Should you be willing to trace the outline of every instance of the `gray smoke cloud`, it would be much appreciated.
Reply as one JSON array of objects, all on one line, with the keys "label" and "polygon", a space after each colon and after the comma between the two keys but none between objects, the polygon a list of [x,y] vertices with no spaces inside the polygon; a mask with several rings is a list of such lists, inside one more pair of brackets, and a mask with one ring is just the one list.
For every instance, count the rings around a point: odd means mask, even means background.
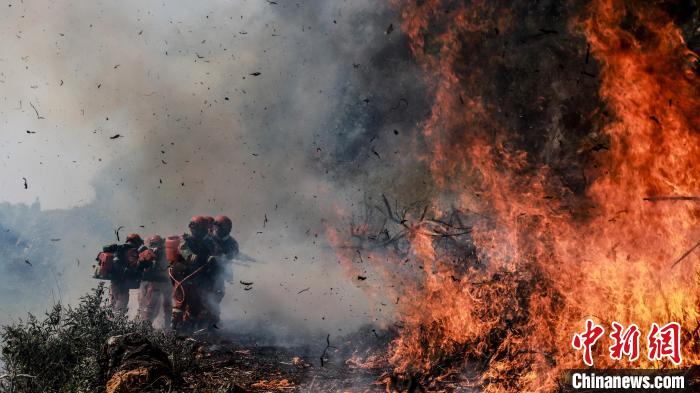
[{"label": "gray smoke cloud", "polygon": [[[42,292],[19,300],[8,294],[15,306],[7,316],[45,309],[47,296],[72,301],[97,282],[90,279],[90,265],[100,245],[115,241],[113,230],[120,225],[127,232],[175,234],[183,233],[190,215],[227,213],[234,221],[234,234],[245,253],[260,261],[235,268],[235,279],[255,282],[248,292],[240,285],[228,286],[223,316],[240,322],[271,321],[275,331],[303,336],[318,331],[347,331],[378,318],[362,291],[344,274],[324,236],[326,226],[336,224],[337,209],[354,209],[366,194],[396,193],[425,176],[422,165],[407,154],[419,140],[413,130],[428,108],[418,69],[412,64],[394,12],[386,6],[372,1],[259,1],[201,3],[141,1],[112,3],[12,2],[0,16],[2,47],[0,53],[1,115],[4,120],[0,141],[0,200],[14,204],[0,206],[0,223],[15,235],[3,243],[6,276],[36,283]],[[17,206],[39,199],[42,209]],[[27,255],[36,260],[32,267],[21,263]],[[419,198],[411,193],[401,198]]]}]

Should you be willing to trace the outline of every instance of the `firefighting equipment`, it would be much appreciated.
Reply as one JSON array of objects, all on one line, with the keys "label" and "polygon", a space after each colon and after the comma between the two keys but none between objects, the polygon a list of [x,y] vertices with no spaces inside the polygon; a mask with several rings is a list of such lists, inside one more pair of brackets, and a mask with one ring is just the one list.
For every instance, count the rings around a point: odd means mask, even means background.
[{"label": "firefighting equipment", "polygon": [[134,233],[132,233],[127,236],[125,243],[131,244],[137,247],[143,245],[143,241],[139,234]]},{"label": "firefighting equipment", "polygon": [[[193,281],[200,273],[210,266],[209,264],[216,260],[214,257],[209,257],[209,262],[202,265],[197,268],[188,275],[184,269],[178,269],[178,267],[171,266],[168,270],[168,274],[173,284],[173,294],[174,308],[181,310],[186,305],[187,298],[190,294],[188,289],[193,289],[195,285]],[[186,274],[183,278],[179,279],[175,276],[183,276],[181,275]]]},{"label": "firefighting equipment", "polygon": [[156,234],[147,239],[147,246],[142,246],[139,250],[139,267],[142,272],[142,281],[155,282],[169,282],[167,272],[168,262],[166,259],[164,243],[162,238]]},{"label": "firefighting equipment", "polygon": [[[168,258],[176,261],[170,265],[168,272],[173,285],[173,328],[182,333],[187,333],[197,328],[207,328],[212,320],[210,307],[208,299],[210,290],[211,275],[216,266],[216,258],[212,255],[215,245],[213,241],[206,233],[196,226],[200,223],[206,223],[206,219],[195,217],[191,229],[192,235],[183,235],[181,239],[174,238],[170,239],[166,247],[174,247],[179,241],[178,255],[172,255]],[[174,249],[170,252],[174,254]]]},{"label": "firefighting equipment", "polygon": [[94,278],[107,280],[111,279],[112,272],[114,268],[114,253],[102,252],[98,254],[96,259],[98,263],[95,268]]},{"label": "firefighting equipment", "polygon": [[198,232],[194,230],[191,235],[183,235],[182,241],[179,246],[179,251],[184,262],[190,267],[190,271],[195,268],[207,263],[207,258],[212,255],[216,248],[214,241],[206,232]]},{"label": "firefighting equipment", "polygon": [[95,267],[94,278],[122,282],[130,289],[135,289],[139,287],[140,283],[139,256],[138,250],[131,244],[114,244],[103,247],[103,251],[99,253],[96,260],[99,264]]},{"label": "firefighting equipment", "polygon": [[147,248],[139,253],[139,258],[140,266],[144,266],[145,268],[149,268],[152,263],[154,263],[157,258],[157,256],[154,250]]},{"label": "firefighting equipment", "polygon": [[138,267],[138,251],[128,244],[122,245],[113,244],[108,246],[103,247],[103,251],[99,253],[95,260],[99,263],[95,269],[94,277],[99,279],[112,280],[122,279],[126,276],[133,276],[134,272]]},{"label": "firefighting equipment", "polygon": [[168,281],[167,274],[166,275],[167,264],[162,255],[163,251],[158,249],[154,250],[148,248],[140,252],[139,257],[139,271],[142,273],[141,280],[151,282],[157,281],[164,282]]},{"label": "firefighting equipment", "polygon": [[239,246],[235,239],[234,239],[229,235],[221,237],[219,236],[212,236],[212,239],[215,245],[214,254],[218,256],[223,256],[225,259],[230,260],[237,257],[239,253]]},{"label": "firefighting equipment", "polygon": [[146,245],[149,247],[154,248],[159,247],[163,245],[163,239],[158,235],[153,235],[149,237],[148,237],[146,241]]},{"label": "firefighting equipment", "polygon": [[196,225],[196,226],[207,227],[208,223],[208,220],[206,216],[193,216],[190,221],[189,227],[191,228]]},{"label": "firefighting equipment", "polygon": [[232,259],[236,257],[239,251],[238,244],[229,234],[231,232],[224,232],[224,230],[230,230],[230,219],[224,216],[216,217],[215,232],[211,237],[215,245],[215,249],[212,253],[217,256],[215,268],[211,270],[211,275],[208,288],[209,294],[211,317],[212,323],[218,323],[220,319],[220,304],[225,295],[225,285],[226,281],[233,282],[233,272],[231,264]]},{"label": "firefighting equipment", "polygon": [[198,237],[203,236],[207,234],[211,225],[211,221],[207,217],[203,216],[193,216],[189,224],[189,229],[193,236]]},{"label": "firefighting equipment", "polygon": [[195,281],[196,276],[204,269],[206,265],[201,266],[191,273],[186,275],[186,269],[182,260],[169,267],[168,272],[173,285],[172,292],[172,299],[173,297],[171,323],[174,330],[183,333],[190,333],[192,329],[198,326],[201,321],[206,320],[205,313],[206,308],[203,299],[201,295],[202,291],[201,284]]},{"label": "firefighting equipment", "polygon": [[179,252],[179,247],[181,240],[181,236],[169,236],[165,242],[165,246],[166,258],[171,265],[177,262],[182,258]]},{"label": "firefighting equipment", "polygon": [[232,221],[228,217],[223,215],[219,215],[214,218],[214,225],[216,229],[215,235],[223,238],[229,235],[232,229]]}]

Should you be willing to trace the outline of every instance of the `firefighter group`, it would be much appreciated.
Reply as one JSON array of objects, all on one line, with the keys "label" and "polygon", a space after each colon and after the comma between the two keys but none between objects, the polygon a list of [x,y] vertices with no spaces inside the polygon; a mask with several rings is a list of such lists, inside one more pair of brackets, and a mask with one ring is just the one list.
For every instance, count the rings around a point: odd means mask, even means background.
[{"label": "firefighter group", "polygon": [[139,234],[129,234],[124,243],[105,246],[98,256],[94,277],[110,281],[110,304],[114,311],[127,313],[130,289],[139,289],[137,318],[152,323],[161,309],[163,313],[164,327],[185,335],[200,331],[208,331],[215,327],[220,317],[220,304],[225,294],[225,283],[232,280],[232,262],[239,252],[238,243],[231,237],[232,223],[227,216],[194,216],[189,223],[189,233],[179,236],[170,236],[165,239],[158,235],[149,236],[144,242]]}]

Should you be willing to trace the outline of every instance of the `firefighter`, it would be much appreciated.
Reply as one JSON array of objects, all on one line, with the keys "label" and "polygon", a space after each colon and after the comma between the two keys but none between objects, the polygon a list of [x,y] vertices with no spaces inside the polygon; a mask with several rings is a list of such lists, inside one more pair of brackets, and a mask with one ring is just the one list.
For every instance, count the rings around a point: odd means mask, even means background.
[{"label": "firefighter", "polygon": [[217,246],[217,254],[225,257],[226,259],[231,260],[237,256],[239,252],[239,246],[236,240],[230,236],[232,229],[232,221],[226,216],[221,215],[214,218],[214,223],[212,227],[211,235]]},{"label": "firefighter", "polygon": [[170,269],[170,274],[174,285],[173,298],[172,327],[179,332],[187,334],[194,330],[209,327],[210,315],[209,308],[206,300],[211,274],[214,267],[215,259],[211,251],[216,247],[208,233],[212,222],[203,216],[194,216],[189,223],[190,234],[183,234],[179,248],[180,260],[172,265]]},{"label": "firefighter", "polygon": [[211,316],[213,325],[220,320],[220,304],[224,297],[225,293],[225,282],[233,282],[232,261],[239,253],[239,247],[237,241],[230,236],[232,228],[232,221],[226,216],[220,215],[215,217],[211,232],[211,237],[216,247],[213,253],[217,258],[216,263],[216,270],[214,274],[211,291]]},{"label": "firefighter", "polygon": [[204,216],[204,220],[206,221],[207,228],[208,228],[207,233],[210,237],[211,235],[213,230],[213,226],[215,221],[214,217],[210,216]]},{"label": "firefighter", "polygon": [[146,240],[146,244],[141,247],[139,255],[139,263],[142,273],[141,284],[138,301],[139,305],[138,316],[139,320],[153,322],[158,314],[160,308],[163,314],[163,329],[169,329],[172,309],[171,296],[172,287],[169,281],[167,270],[168,268],[168,263],[166,259],[164,247],[164,241],[159,235],[152,235]]},{"label": "firefighter", "polygon": [[128,309],[129,295],[129,290],[138,288],[139,284],[138,261],[138,248],[143,245],[143,241],[138,234],[133,233],[128,235],[124,244],[114,244],[103,247],[103,253],[109,253],[114,254],[114,268],[110,275],[110,305],[115,312],[119,312],[126,313]]}]

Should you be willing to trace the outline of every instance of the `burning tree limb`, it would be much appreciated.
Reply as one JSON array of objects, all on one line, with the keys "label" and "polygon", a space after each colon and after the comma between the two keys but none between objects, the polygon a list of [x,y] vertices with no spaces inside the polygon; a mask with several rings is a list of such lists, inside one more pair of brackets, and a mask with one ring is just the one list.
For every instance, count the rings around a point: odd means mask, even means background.
[{"label": "burning tree limb", "polygon": [[326,355],[328,349],[334,348],[336,347],[331,346],[330,343],[330,334],[328,334],[326,338],[326,346],[323,351],[323,352],[320,357],[320,360],[321,368],[322,366],[323,368]]},{"label": "burning tree limb", "polygon": [[671,266],[672,268],[679,264],[682,261],[696,249],[699,247],[700,247],[700,242],[698,242],[675,261]]},{"label": "burning tree limb", "polygon": [[[498,368],[505,359],[522,359],[524,370],[534,357],[544,355],[527,351],[518,351],[514,343],[524,339],[531,323],[530,313],[555,313],[559,296],[548,284],[548,280],[537,264],[524,265],[524,270],[515,272],[499,268],[484,269],[485,261],[480,262],[472,235],[475,222],[486,222],[483,216],[463,213],[456,208],[432,215],[425,205],[401,209],[403,213],[399,216],[383,195],[384,209],[372,209],[380,214],[367,215],[351,228],[353,243],[339,247],[369,254],[365,261],[386,260],[389,264],[364,266],[368,269],[384,270],[405,278],[402,286],[391,291],[393,298],[406,300],[394,304],[402,318],[396,325],[400,331],[399,338],[392,343],[390,356],[397,368],[385,380],[392,386],[427,386],[460,374],[464,367],[470,366],[487,376],[489,368]],[[531,298],[547,295],[556,302],[549,304],[531,304]],[[517,378],[501,378],[503,384],[517,384]],[[484,325],[479,333],[464,333],[478,325]],[[438,309],[433,302],[444,303],[445,309]],[[460,310],[460,315],[453,315],[454,310]],[[479,384],[480,376],[473,382]]]},{"label": "burning tree limb", "polygon": [[644,200],[647,201],[651,202],[670,201],[700,201],[700,196],[652,196],[648,197],[645,197]]}]

